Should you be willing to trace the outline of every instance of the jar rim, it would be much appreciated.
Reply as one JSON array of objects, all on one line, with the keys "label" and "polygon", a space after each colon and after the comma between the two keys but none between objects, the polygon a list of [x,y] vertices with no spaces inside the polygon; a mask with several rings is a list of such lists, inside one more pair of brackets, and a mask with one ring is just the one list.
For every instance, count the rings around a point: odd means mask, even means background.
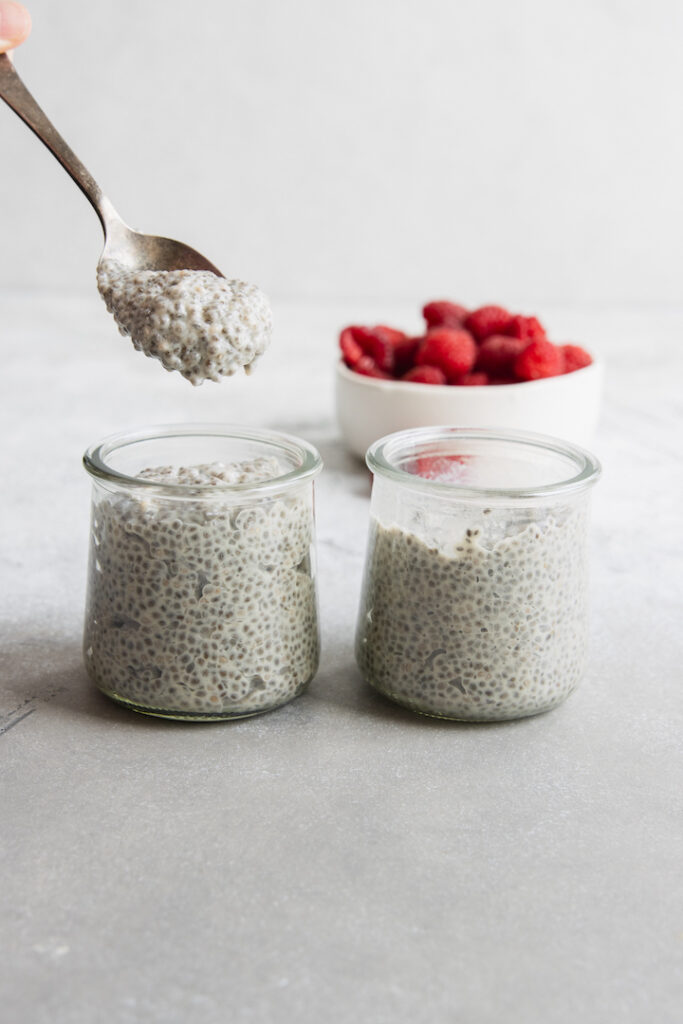
[{"label": "jar rim", "polygon": [[[560,496],[580,492],[595,484],[602,474],[602,468],[598,459],[584,448],[559,438],[533,432],[487,428],[470,428],[445,425],[432,427],[421,427],[398,431],[377,440],[367,449],[366,462],[372,473],[413,488],[441,495],[469,499],[504,499],[521,501]],[[399,454],[414,448],[417,454],[418,446],[448,441],[478,440],[487,443],[502,442],[555,454],[574,463],[576,473],[552,483],[532,487],[512,488],[490,488],[465,485],[449,480],[433,480],[401,469],[393,462]]]},{"label": "jar rim", "polygon": [[[222,493],[264,493],[278,491],[318,475],[323,466],[322,458],[314,446],[298,437],[277,431],[218,423],[186,423],[158,425],[114,433],[88,447],[83,456],[83,466],[92,477],[115,485],[148,489],[179,497],[217,496]],[[114,452],[136,443],[174,438],[203,436],[228,438],[264,443],[298,459],[299,465],[288,472],[265,480],[237,484],[223,483],[209,485],[159,482],[124,473],[109,464],[108,460]]]}]

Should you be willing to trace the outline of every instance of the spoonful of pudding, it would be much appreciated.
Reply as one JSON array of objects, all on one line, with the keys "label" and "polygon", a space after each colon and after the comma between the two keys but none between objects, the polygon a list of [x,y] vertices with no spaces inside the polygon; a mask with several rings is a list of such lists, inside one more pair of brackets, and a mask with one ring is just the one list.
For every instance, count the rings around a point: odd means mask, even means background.
[{"label": "spoonful of pudding", "polygon": [[98,290],[123,335],[130,336],[135,349],[160,360],[167,370],[177,370],[194,385],[232,375],[243,366],[247,373],[269,344],[272,328],[272,314],[266,298],[256,286],[237,280],[227,280],[215,266],[193,248],[172,239],[140,233],[126,225],[83,164],[70,149],[24,85],[6,54],[0,54],[0,96],[44,143],[76,183],[96,210],[104,232],[104,246],[97,268]]}]

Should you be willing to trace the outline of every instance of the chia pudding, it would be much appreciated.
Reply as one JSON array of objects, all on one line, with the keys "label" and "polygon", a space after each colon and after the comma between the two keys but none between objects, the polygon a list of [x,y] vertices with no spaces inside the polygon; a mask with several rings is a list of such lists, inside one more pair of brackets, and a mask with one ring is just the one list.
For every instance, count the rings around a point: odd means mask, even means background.
[{"label": "chia pudding", "polygon": [[[201,719],[240,717],[277,707],[299,694],[316,672],[319,655],[317,608],[313,568],[313,528],[312,491],[299,488],[259,497],[221,491],[224,487],[271,481],[291,470],[274,457],[266,456],[235,462],[147,468],[135,477],[161,486],[126,491],[97,488],[92,520],[88,597],[84,646],[87,670],[98,687],[111,697],[135,709],[172,717]],[[174,486],[172,496],[162,488]]]},{"label": "chia pudding", "polygon": [[133,271],[117,261],[101,260],[97,269],[98,289],[121,334],[131,337],[134,347],[148,356],[158,358],[167,370],[179,372],[195,386],[208,379],[217,382],[243,368],[248,373],[269,344],[272,330],[272,314],[266,298],[256,286],[237,280],[228,280],[208,271],[181,270],[173,271]]},{"label": "chia pudding", "polygon": [[500,523],[491,537],[484,526],[466,528],[448,543],[436,546],[413,532],[372,519],[356,646],[357,659],[364,677],[375,688],[407,707],[434,716],[464,720],[500,720],[526,716],[550,709],[565,699],[579,683],[584,669],[587,636],[585,535],[587,515],[584,508],[569,509],[564,514],[522,524],[512,519],[500,537]]}]

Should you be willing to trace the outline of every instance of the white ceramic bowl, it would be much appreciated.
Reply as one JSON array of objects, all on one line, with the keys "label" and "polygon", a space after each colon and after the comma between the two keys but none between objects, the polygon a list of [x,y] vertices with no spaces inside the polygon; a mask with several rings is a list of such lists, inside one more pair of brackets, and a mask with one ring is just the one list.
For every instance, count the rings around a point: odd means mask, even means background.
[{"label": "white ceramic bowl", "polygon": [[337,366],[336,391],[337,417],[341,433],[350,450],[363,458],[371,442],[399,430],[422,426],[452,425],[457,426],[510,428],[551,435],[590,448],[599,413],[604,369],[599,359],[589,366],[565,375],[516,384],[472,387],[430,385],[373,378],[354,373],[341,362]]}]

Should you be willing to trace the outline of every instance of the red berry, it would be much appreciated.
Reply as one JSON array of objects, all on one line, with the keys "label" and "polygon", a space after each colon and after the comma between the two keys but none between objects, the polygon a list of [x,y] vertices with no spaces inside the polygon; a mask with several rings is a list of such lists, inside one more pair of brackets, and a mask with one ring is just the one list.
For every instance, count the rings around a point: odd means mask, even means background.
[{"label": "red berry", "polygon": [[465,455],[439,455],[435,456],[422,456],[417,459],[413,469],[413,473],[427,479],[445,482],[458,482],[462,480],[464,473],[462,467],[467,465],[469,457]]},{"label": "red berry", "polygon": [[476,356],[476,346],[471,336],[467,331],[444,327],[438,327],[429,332],[418,350],[415,361],[417,365],[429,365],[436,366],[442,370],[450,383],[462,374],[472,369]]},{"label": "red berry", "polygon": [[369,340],[368,349],[368,354],[374,361],[381,370],[389,374],[393,374],[394,370],[395,358],[394,345],[388,340],[380,336],[374,336]]},{"label": "red berry", "polygon": [[493,334],[504,334],[512,318],[510,313],[500,306],[489,305],[478,308],[467,316],[464,326],[479,341]]},{"label": "red berry", "polygon": [[587,366],[593,362],[591,355],[584,349],[578,346],[570,344],[559,346],[564,360],[564,374],[569,373]]},{"label": "red berry", "polygon": [[366,328],[358,325],[350,325],[344,328],[343,328],[340,334],[340,341],[342,335],[347,332],[349,332],[352,338],[360,345]]},{"label": "red berry", "polygon": [[440,326],[445,326],[457,328],[462,328],[468,312],[464,306],[444,300],[428,302],[422,309],[423,316],[429,328]]},{"label": "red berry", "polygon": [[537,340],[529,343],[522,352],[518,355],[514,365],[515,374],[520,380],[527,381],[559,375],[563,372],[564,360],[560,349],[547,340]]},{"label": "red berry", "polygon": [[482,341],[477,354],[476,369],[481,370],[496,376],[509,376],[513,374],[515,360],[528,343],[520,339],[497,334],[490,336]]},{"label": "red berry", "polygon": [[379,325],[372,327],[353,327],[354,338],[362,348],[365,354],[370,356],[381,369],[388,373],[392,373],[394,368],[394,347],[406,339],[405,333],[383,325]]},{"label": "red berry", "polygon": [[547,335],[545,329],[537,318],[519,315],[515,315],[511,319],[509,324],[504,333],[512,337],[526,341],[547,340]]},{"label": "red berry", "polygon": [[343,330],[340,335],[339,342],[344,361],[348,367],[353,368],[363,355],[363,350],[353,335],[354,327],[348,327]]},{"label": "red berry", "polygon": [[401,379],[409,382],[426,384],[445,385],[447,382],[446,376],[441,369],[432,365],[422,365],[414,367],[405,374]]},{"label": "red berry", "polygon": [[515,384],[519,382],[515,377],[509,376],[511,377],[491,377],[488,383],[492,386],[496,386]]},{"label": "red berry", "polygon": [[416,353],[423,339],[422,337],[405,337],[404,339],[396,343],[394,347],[394,376],[401,377],[414,366]]},{"label": "red berry", "polygon": [[371,345],[372,341],[378,338],[391,343],[397,343],[406,337],[406,333],[384,325],[378,325],[374,326],[355,326],[350,328],[353,332],[355,339],[364,349]]},{"label": "red berry", "polygon": [[391,379],[391,375],[379,368],[373,359],[367,355],[363,355],[356,363],[352,369],[357,373],[369,377],[385,379]]},{"label": "red berry", "polygon": [[484,372],[473,372],[462,375],[456,382],[459,386],[484,386],[490,383],[488,374]]}]

